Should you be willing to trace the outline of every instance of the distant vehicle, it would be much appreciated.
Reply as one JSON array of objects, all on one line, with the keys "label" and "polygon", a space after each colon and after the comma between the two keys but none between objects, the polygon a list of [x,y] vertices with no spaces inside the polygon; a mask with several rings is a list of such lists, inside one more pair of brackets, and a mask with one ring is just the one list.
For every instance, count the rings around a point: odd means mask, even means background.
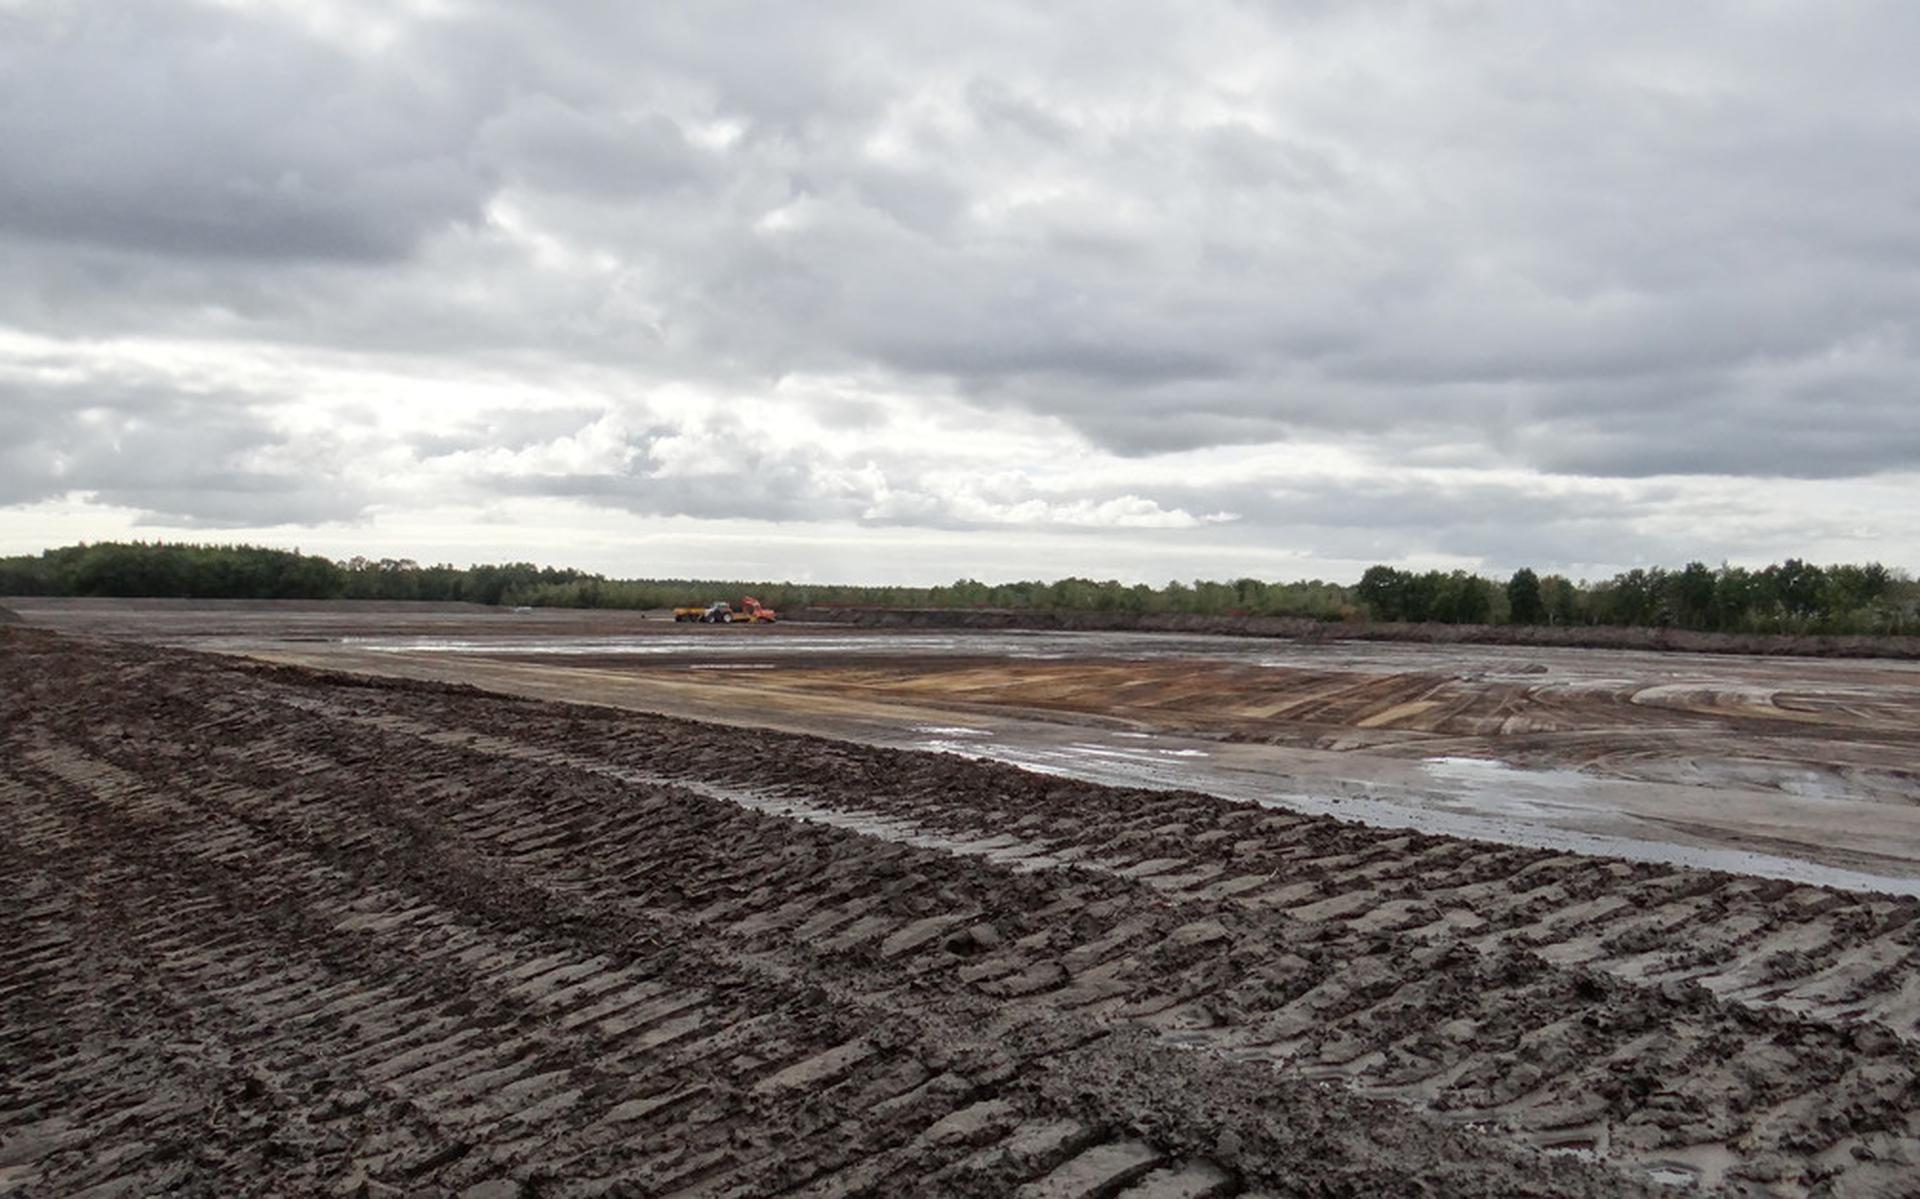
[{"label": "distant vehicle", "polygon": [[715,601],[704,607],[691,606],[673,608],[673,617],[676,622],[715,623],[771,623],[777,621],[778,615],[776,611],[763,605],[754,597],[745,597],[737,610],[726,601]]}]

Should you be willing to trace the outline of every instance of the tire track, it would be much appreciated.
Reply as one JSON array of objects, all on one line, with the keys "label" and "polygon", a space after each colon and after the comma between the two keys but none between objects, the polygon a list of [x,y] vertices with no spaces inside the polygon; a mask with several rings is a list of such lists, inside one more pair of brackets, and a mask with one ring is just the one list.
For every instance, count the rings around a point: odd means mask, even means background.
[{"label": "tire track", "polygon": [[[1013,872],[762,813],[669,787],[640,788],[316,717],[283,701],[320,692],[354,707],[366,693],[278,683],[181,655],[149,655],[30,637],[0,644],[0,678],[17,698],[0,733],[0,813],[17,838],[0,871],[19,903],[7,913],[0,1186],[9,1191],[140,1194],[179,1188],[239,1193],[706,1194],[886,1194],[910,1177],[924,1194],[1251,1194],[1264,1185],[1441,1194],[1500,1189],[1613,1194],[1622,1180],[1534,1157],[1472,1130],[1405,1124],[1393,1107],[1282,1080],[1256,1065],[1172,1052],[1145,1028],[1073,1010],[1037,960],[1060,935],[1079,938],[1091,974],[1134,935],[1167,941],[1160,897],[1138,885],[1080,872]],[[1146,998],[1160,1007],[1214,984],[1194,977]],[[1143,1086],[1209,1099],[1141,1109]],[[452,697],[423,691],[423,711]]]},{"label": "tire track", "polygon": [[[663,752],[659,739],[584,733],[560,749],[549,739],[425,725],[389,715],[353,717],[448,745],[633,782],[675,780],[762,810],[785,811],[879,836],[1037,866],[1070,863],[1101,868],[1183,895],[1226,896],[1310,922],[1331,920],[1360,930],[1459,939],[1477,949],[1520,948],[1558,963],[1577,963],[1644,986],[1699,985],[1731,1001],[1839,1022],[1877,1022],[1904,1039],[1920,1038],[1920,907],[1908,898],[1848,893],[1792,883],[1368,829],[1304,815],[1266,811],[1190,794],[1128,792],[1038,777],[988,764],[965,764],[982,785],[954,788],[945,778],[899,783],[891,765],[915,755],[837,745],[808,779],[748,756]],[[1115,794],[1126,796],[1125,811],[1115,813]]]},{"label": "tire track", "polygon": [[[1244,1014],[1194,1008],[1192,995],[1132,1007],[1128,1017],[1158,1018],[1169,1036],[1417,1103],[1476,1122],[1511,1121],[1540,1145],[1642,1164],[1664,1178],[1768,1183],[1773,1193],[1798,1192],[1786,1166],[1827,1119],[1825,1102],[1799,1081],[1812,1078],[1883,1114],[1866,1118],[1857,1151],[1834,1139],[1810,1156],[1852,1155],[1869,1173],[1912,1152],[1905,1068],[1873,1060],[1913,1030],[1866,1020],[1866,1008],[1835,1012],[1811,1044],[1800,1017],[1806,992],[1840,978],[1834,968],[1807,972],[1800,988],[1781,988],[1780,977],[1804,966],[1771,948],[1789,941],[1856,943],[1832,960],[1880,952],[1895,964],[1872,975],[1901,1001],[1911,952],[1910,903],[1767,882],[1351,829],[1338,830],[1334,845],[1313,844],[1328,822],[1239,811],[1244,827],[1207,830],[1167,822],[1165,809],[1127,820],[1086,859],[1163,889],[1289,916],[1326,944],[1333,924],[1362,937],[1416,938],[1428,951],[1399,958],[1407,968],[1382,970],[1358,951],[1336,979],[1246,1032]],[[797,807],[798,813],[924,843],[958,805],[909,794],[899,804],[919,812],[913,821],[885,816],[871,772],[863,772],[862,809]],[[1195,870],[1191,859],[1153,856],[1171,839],[1192,842],[1216,832],[1288,844],[1267,877]],[[490,733],[413,727],[391,726],[450,748],[632,780],[631,769]],[[947,847],[1052,866],[1087,846],[1082,828],[1064,850],[1041,835],[1050,822],[1002,808],[957,828],[1017,827],[1028,840],[989,836]],[[1017,963],[988,966],[1012,999],[1073,984],[1077,1000],[1116,980]],[[1615,1049],[1593,1038],[1594,1012],[1571,1028],[1566,1008],[1591,1005],[1619,981],[1627,1009]],[[1485,1001],[1479,1011],[1457,1009],[1460,999],[1434,980],[1437,966],[1464,950],[1483,961],[1467,988]],[[1732,970],[1724,953],[1684,945],[1704,926],[1765,955]],[[849,912],[830,911],[794,929],[795,936],[819,940],[850,924]],[[1736,981],[1757,971],[1766,985],[1719,1003],[1698,983]],[[1544,1019],[1513,1021],[1511,1013],[1545,1006]],[[765,809],[782,801],[762,794],[748,802]],[[1284,957],[1291,948],[1268,944],[1260,954]],[[1593,978],[1596,963],[1620,979]],[[1818,1169],[1798,1181],[1818,1185]]]},{"label": "tire track", "polygon": [[[1755,955],[1831,992],[1877,994],[1903,971],[1907,904],[1789,886],[1365,830],[1185,796],[1117,792],[968,763],[425,688],[375,689],[134,650],[79,650],[43,639],[56,670],[11,652],[0,667],[31,703],[6,726],[0,800],[22,854],[4,863],[8,883],[36,902],[4,927],[23,949],[0,986],[23,1065],[5,1098],[0,1182],[129,1191],[254,1174],[289,1188],[489,1187],[500,1193],[884,1193],[903,1176],[950,1193],[1152,1193],[1342,1185],[1395,1193],[1615,1192],[1644,1177],[1690,1179],[1758,1194],[1816,1193],[1910,1167],[1915,1139],[1911,1034],[1783,992],[1729,1003],[1698,984]],[[1706,928],[1736,948],[1688,980],[1652,969]],[[1527,1144],[1604,1159],[1624,1172],[1606,1175],[1527,1153]],[[33,1055],[60,1040],[105,1047],[48,1065]],[[764,810],[802,797],[835,824]],[[1868,946],[1886,965],[1840,969]]]}]

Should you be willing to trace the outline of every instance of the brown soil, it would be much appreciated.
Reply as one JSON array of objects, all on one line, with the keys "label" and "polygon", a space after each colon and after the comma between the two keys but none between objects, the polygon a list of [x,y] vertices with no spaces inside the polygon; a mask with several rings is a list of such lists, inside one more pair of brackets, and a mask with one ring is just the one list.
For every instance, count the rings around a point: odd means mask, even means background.
[{"label": "brown soil", "polygon": [[1178,793],[1123,791],[959,759],[479,693],[14,630],[0,633],[0,930],[0,1193],[855,1195],[1612,1195],[1679,1180],[1751,1194],[1898,1194],[1920,1164],[1918,904],[1781,883],[1389,832]]},{"label": "brown soil", "polygon": [[[1749,671],[1753,690],[1663,685],[1646,679],[1570,680],[1491,669],[1469,678],[1440,669],[1398,670],[1343,663],[1314,668],[1181,658],[1158,661],[1073,660],[1035,663],[992,659],[841,658],[819,655],[774,671],[696,676],[700,686],[733,690],[740,710],[763,704],[803,708],[829,697],[850,702],[941,708],[953,714],[1051,716],[1220,740],[1421,758],[1442,754],[1490,756],[1528,766],[1574,768],[1623,777],[1665,777],[1656,760],[1700,756],[1704,747],[1717,757],[1889,776],[1888,790],[1913,793],[1917,782],[1906,765],[1920,761],[1920,692],[1911,666],[1881,679],[1863,667],[1852,667],[1847,684],[1874,692],[1839,692],[1785,672]],[[499,660],[558,669],[611,671],[685,684],[691,658],[517,654]]]},{"label": "brown soil", "polygon": [[905,748],[950,749],[1111,784],[1189,788],[1451,834],[1743,870],[1798,880],[1914,891],[1920,867],[1920,667],[1904,662],[1346,641],[1318,643],[1168,634],[922,631],[824,625],[686,626],[633,613],[557,610],[514,613],[465,605],[20,599],[12,602],[36,626],[240,653],[302,664],[460,682],[535,698],[577,700]]},{"label": "brown soil", "polygon": [[1452,645],[1456,644],[1598,648],[1803,657],[1920,659],[1920,636],[1734,634],[1655,628],[1570,627],[1373,622],[1328,622],[1302,618],[1060,610],[929,609],[808,606],[790,611],[791,619],[871,628],[1010,629],[1101,631],[1146,631],[1281,638],[1314,641],[1384,641]]}]

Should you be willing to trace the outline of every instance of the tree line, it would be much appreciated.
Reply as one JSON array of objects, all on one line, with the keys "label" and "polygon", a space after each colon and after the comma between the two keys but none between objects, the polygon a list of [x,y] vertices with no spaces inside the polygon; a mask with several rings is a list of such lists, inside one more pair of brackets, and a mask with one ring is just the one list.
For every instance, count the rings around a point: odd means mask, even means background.
[{"label": "tree line", "polygon": [[1373,619],[1386,621],[1578,626],[1657,627],[1737,633],[1831,633],[1902,634],[1920,631],[1920,590],[1906,574],[1878,563],[1819,566],[1796,558],[1757,569],[1722,564],[1717,570],[1695,561],[1680,569],[1636,568],[1598,582],[1579,582],[1522,568],[1501,584],[1460,571],[1415,573],[1386,566],[1370,567],[1355,588],[1355,597]]},{"label": "tree line", "polygon": [[266,547],[149,542],[101,542],[0,559],[0,595],[457,601],[494,605],[656,609],[751,595],[779,609],[818,604],[902,607],[1040,609],[1470,624],[1667,627],[1723,632],[1920,633],[1920,587],[1906,573],[1877,564],[1818,566],[1795,558],[1759,569],[1691,563],[1680,569],[1637,568],[1594,583],[1521,569],[1502,582],[1462,570],[1414,572],[1384,565],[1369,568],[1358,582],[1172,581],[1162,587],[1080,578],[988,584],[969,579],[930,588],[680,579],[611,579],[595,573],[523,563],[425,566],[408,559],[354,557],[343,561]]},{"label": "tree line", "polygon": [[492,605],[520,602],[513,597],[535,587],[562,585],[588,576],[579,571],[515,563],[457,568],[450,565],[423,566],[411,560],[354,558],[338,562],[319,556],[259,546],[132,542],[104,542],[51,549],[40,554],[0,558],[0,595],[238,599],[350,599],[462,601]]}]

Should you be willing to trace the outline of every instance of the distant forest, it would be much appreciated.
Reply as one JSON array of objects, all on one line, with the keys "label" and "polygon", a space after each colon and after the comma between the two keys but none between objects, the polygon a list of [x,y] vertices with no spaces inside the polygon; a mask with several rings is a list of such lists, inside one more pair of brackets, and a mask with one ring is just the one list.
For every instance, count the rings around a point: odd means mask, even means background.
[{"label": "distant forest", "polygon": [[1676,628],[1747,633],[1920,634],[1920,587],[1905,572],[1874,564],[1821,566],[1794,559],[1759,569],[1691,563],[1679,569],[1635,569],[1592,583],[1523,569],[1501,581],[1462,571],[1413,572],[1375,565],[1353,585],[1324,582],[1171,582],[1160,588],[1079,578],[989,585],[970,580],[929,588],[665,579],[613,579],[581,571],[514,563],[465,567],[357,557],[346,561],[253,546],[102,542],[0,559],[0,595],[457,601],[494,605],[653,609],[752,595],[777,608],[823,605],[958,608],[1052,609],[1305,617],[1322,620]]}]

